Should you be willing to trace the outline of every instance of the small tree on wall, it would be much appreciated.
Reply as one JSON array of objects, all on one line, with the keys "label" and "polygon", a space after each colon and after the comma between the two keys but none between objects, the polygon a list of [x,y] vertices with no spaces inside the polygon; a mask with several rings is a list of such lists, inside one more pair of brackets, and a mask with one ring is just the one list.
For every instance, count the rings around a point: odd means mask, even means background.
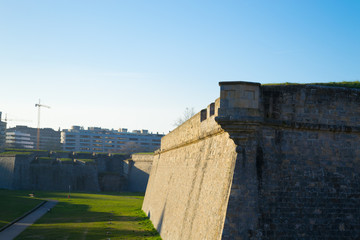
[{"label": "small tree on wall", "polygon": [[196,114],[195,113],[193,106],[192,108],[188,108],[188,106],[183,113],[183,115],[176,120],[174,124],[175,127],[178,127],[179,126],[189,119]]}]

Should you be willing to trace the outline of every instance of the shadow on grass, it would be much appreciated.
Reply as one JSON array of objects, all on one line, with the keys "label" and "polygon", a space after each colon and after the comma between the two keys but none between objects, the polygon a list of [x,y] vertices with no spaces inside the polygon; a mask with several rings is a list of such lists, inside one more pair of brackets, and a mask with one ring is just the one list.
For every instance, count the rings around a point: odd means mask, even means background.
[{"label": "shadow on grass", "polygon": [[29,211],[42,202],[42,200],[28,197],[30,196],[25,194],[21,191],[12,191],[8,190],[0,189],[0,228],[4,226]]},{"label": "shadow on grass", "polygon": [[35,225],[25,232],[24,232],[15,239],[65,239],[72,240],[85,239],[89,240],[96,239],[140,239],[138,238],[145,239],[143,238],[152,239],[160,239],[159,235],[156,230],[132,230],[118,229],[110,227],[60,227],[49,224],[43,225]]},{"label": "shadow on grass", "polygon": [[[105,201],[101,201],[101,195],[99,201],[95,197],[83,204],[85,196],[80,196],[76,199],[67,199],[55,193],[52,195],[47,193],[45,197],[49,198],[60,199],[57,205],[51,211],[46,214],[38,221],[15,239],[107,239],[161,239],[158,233],[145,214],[141,211],[137,205],[141,204],[142,200],[126,200],[124,204],[124,199]],[[127,206],[126,202],[139,201],[131,206]],[[96,207],[96,211],[94,210],[97,203],[101,205]],[[76,201],[81,201],[81,203],[76,203]]]},{"label": "shadow on grass", "polygon": [[91,211],[89,206],[84,204],[74,204],[63,202],[59,202],[51,211],[38,221],[38,223],[68,223],[91,222],[105,222],[110,220],[115,221],[144,221],[148,219],[146,216],[132,216],[120,215],[116,213],[109,212],[105,212]]},{"label": "shadow on grass", "polygon": [[[137,198],[141,199],[144,197],[144,193],[140,192],[75,192],[71,192],[70,195],[74,198],[88,198],[83,195],[85,195],[89,196],[90,195],[97,195],[112,196],[116,197],[121,196],[126,197]],[[69,193],[65,192],[55,192],[57,191],[52,192],[40,191],[35,191],[34,193],[36,197],[40,197],[41,198],[45,197],[50,198],[60,198],[67,197]]]}]

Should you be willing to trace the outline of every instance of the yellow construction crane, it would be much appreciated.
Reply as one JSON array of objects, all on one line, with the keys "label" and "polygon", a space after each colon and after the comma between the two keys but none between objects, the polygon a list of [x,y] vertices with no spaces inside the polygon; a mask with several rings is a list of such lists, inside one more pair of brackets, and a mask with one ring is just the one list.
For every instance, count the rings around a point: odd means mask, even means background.
[{"label": "yellow construction crane", "polygon": [[39,103],[34,105],[36,106],[34,107],[38,107],[38,119],[37,134],[37,148],[39,151],[40,139],[40,109],[41,107],[50,108],[50,106],[44,105],[40,103],[40,99],[39,98]]}]

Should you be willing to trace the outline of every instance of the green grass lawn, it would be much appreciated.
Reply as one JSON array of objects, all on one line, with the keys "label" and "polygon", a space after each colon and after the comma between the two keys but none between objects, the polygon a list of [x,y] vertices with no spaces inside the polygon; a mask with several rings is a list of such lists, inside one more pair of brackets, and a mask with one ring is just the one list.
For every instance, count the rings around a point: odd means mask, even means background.
[{"label": "green grass lawn", "polygon": [[29,195],[32,191],[16,191],[4,190],[0,189],[0,228],[4,226],[29,211],[42,202],[42,201],[38,199],[30,198]]},{"label": "green grass lawn", "polygon": [[[131,193],[98,194],[76,193],[72,193],[69,199],[67,193],[47,192],[35,192],[35,196],[39,199],[53,199],[59,201],[57,205],[34,224],[19,235],[16,239],[69,239],[67,240],[92,239],[161,239],[149,220],[141,210],[141,206],[143,201],[143,195]],[[3,214],[1,209],[1,219]]]}]

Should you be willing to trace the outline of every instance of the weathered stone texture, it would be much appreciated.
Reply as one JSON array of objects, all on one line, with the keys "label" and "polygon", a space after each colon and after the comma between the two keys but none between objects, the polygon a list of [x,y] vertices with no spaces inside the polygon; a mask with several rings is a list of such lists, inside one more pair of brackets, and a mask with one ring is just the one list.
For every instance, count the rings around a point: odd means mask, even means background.
[{"label": "weathered stone texture", "polygon": [[347,133],[319,132],[296,130],[284,130],[264,129],[264,163],[261,171],[265,172],[259,191],[261,203],[259,207],[261,214],[258,225],[263,232],[263,238],[271,239],[284,237],[290,238],[295,236],[299,238],[344,239],[360,236],[360,214],[359,157],[359,136]]},{"label": "weathered stone texture", "polygon": [[1,157],[0,160],[0,188],[6,189],[10,189],[11,188],[13,183],[14,173],[15,156],[10,156],[6,157]]},{"label": "weathered stone texture", "polygon": [[143,209],[147,214],[164,239],[219,239],[221,236],[227,201],[232,175],[234,160],[236,156],[235,145],[228,135],[219,128],[215,121],[213,116],[200,123],[200,115],[198,114],[185,124],[163,138],[161,152],[155,155],[150,177],[143,206]]},{"label": "weathered stone texture", "polygon": [[143,207],[164,239],[356,239],[360,238],[360,128],[360,91],[356,89],[339,88],[308,85],[284,86],[262,86],[256,83],[236,82],[220,83],[221,89],[220,99],[163,138],[161,150],[155,156]]}]

